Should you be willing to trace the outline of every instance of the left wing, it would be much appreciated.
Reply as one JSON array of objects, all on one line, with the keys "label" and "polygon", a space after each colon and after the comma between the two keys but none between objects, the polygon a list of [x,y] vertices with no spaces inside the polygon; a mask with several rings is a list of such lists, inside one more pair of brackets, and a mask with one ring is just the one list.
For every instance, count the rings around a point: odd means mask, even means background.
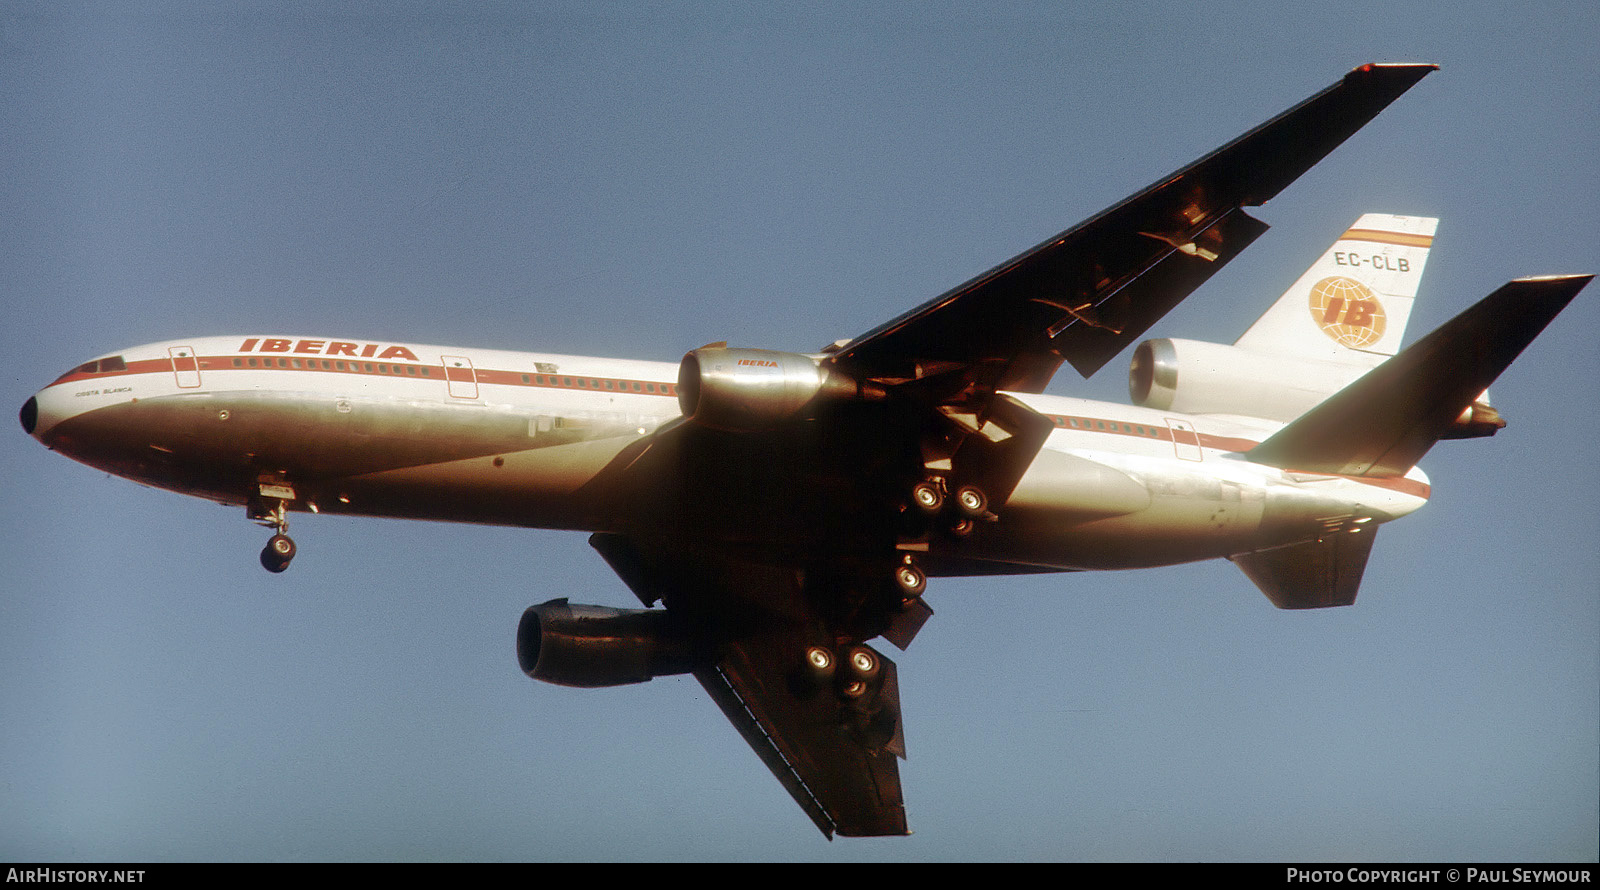
[{"label": "left wing", "polygon": [[1353,70],[1340,81],[1226,145],[1073,228],[839,347],[830,359],[857,378],[896,383],[954,375],[948,390],[969,384],[984,390],[1042,391],[1064,358],[1086,377],[1097,371],[1268,228],[1240,209],[1261,204],[1277,194],[1437,66],[1367,64]]},{"label": "left wing", "polygon": [[653,549],[638,539],[618,534],[595,534],[590,543],[647,606],[662,600],[671,612],[690,617],[713,641],[714,659],[693,671],[695,676],[767,767],[825,835],[870,836],[908,834],[896,759],[905,757],[895,664],[870,647],[837,645],[845,623],[812,603],[840,603],[837,576],[753,562],[709,550]]}]

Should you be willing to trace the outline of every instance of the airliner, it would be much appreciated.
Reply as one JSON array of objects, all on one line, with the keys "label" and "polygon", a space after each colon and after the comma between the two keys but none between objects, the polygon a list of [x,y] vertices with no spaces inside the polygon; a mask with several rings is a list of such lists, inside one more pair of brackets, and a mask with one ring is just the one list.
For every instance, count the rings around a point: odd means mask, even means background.
[{"label": "airliner", "polygon": [[1511,280],[1428,336],[1401,348],[1437,225],[1433,218],[1374,213],[1359,217],[1234,344],[1144,339],[1131,352],[1127,406],[1043,393],[1063,361],[1086,377],[1103,367],[1267,229],[1243,210],[1269,200],[1435,68],[1371,64],[1109,209],[866,333],[807,354],[709,343],[670,363],[463,348],[278,331],[179,339],[104,354],[74,366],[25,402],[19,417],[26,433],[69,458],[140,483],[234,506],[272,531],[259,557],[267,571],[285,572],[298,550],[288,526],[297,511],[580,530],[644,606],[624,610],[553,600],[527,609],[516,632],[518,663],[533,679],[592,688],[691,672],[825,837],[909,834],[897,762],[906,753],[895,664],[869,642],[906,648],[933,613],[924,596],[931,577],[1131,569],[1228,558],[1279,608],[1298,609],[1351,605],[1379,527],[1421,508],[1431,489],[1417,462],[1441,439],[1491,436],[1506,423],[1489,401],[1488,386],[1589,281],[1586,275]]}]

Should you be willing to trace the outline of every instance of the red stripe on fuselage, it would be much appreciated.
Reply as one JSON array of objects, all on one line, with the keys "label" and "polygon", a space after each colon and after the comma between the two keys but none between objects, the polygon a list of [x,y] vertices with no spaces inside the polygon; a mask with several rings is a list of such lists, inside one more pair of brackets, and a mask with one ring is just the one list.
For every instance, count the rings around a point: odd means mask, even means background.
[{"label": "red stripe on fuselage", "polygon": [[[444,384],[446,379],[442,365],[321,356],[251,353],[240,355],[198,357],[201,375],[237,371],[279,371],[361,375]],[[483,368],[474,370],[479,384],[668,397],[676,396],[676,384],[642,379],[515,371]],[[1057,429],[1173,443],[1173,431],[1169,428],[1087,415],[1047,415]],[[174,366],[168,357],[128,362],[123,370],[104,372],[69,372],[50,386],[150,374],[171,374]],[[1426,499],[1432,491],[1428,485],[1405,477],[1371,477],[1340,475],[1345,479]],[[1249,439],[1201,433],[1196,433],[1201,448],[1244,454],[1260,443]]]},{"label": "red stripe on fuselage", "polygon": [[[201,374],[235,371],[280,371],[367,375],[391,379],[446,382],[442,366],[415,362],[398,362],[359,358],[266,354],[251,354],[235,356],[200,356],[198,360]],[[629,378],[513,371],[480,368],[475,371],[479,384],[673,397],[677,395],[675,383]],[[125,369],[111,372],[68,372],[51,385],[64,385],[83,381],[149,374],[171,374],[174,368],[168,358],[129,361]]]}]

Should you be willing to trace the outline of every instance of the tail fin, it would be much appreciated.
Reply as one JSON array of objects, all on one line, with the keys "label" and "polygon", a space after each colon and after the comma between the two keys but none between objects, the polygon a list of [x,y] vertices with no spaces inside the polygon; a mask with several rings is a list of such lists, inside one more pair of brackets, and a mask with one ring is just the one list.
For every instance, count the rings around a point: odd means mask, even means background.
[{"label": "tail fin", "polygon": [[1254,352],[1372,367],[1398,351],[1438,223],[1436,218],[1367,214],[1359,218],[1234,345]]},{"label": "tail fin", "polygon": [[1529,277],[1510,282],[1311,410],[1247,453],[1250,461],[1287,469],[1345,475],[1398,476],[1410,470],[1434,444],[1591,279],[1593,275]]}]

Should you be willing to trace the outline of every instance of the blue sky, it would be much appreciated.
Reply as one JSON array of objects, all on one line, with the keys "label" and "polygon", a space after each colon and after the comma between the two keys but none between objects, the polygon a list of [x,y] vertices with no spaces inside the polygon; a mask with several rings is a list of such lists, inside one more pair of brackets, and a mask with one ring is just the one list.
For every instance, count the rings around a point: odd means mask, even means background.
[{"label": "blue sky", "polygon": [[[173,337],[270,330],[672,361],[708,340],[805,352],[864,331],[1108,205],[1371,61],[1434,61],[1442,68],[1257,214],[1274,228],[1151,333],[1230,342],[1361,212],[1433,215],[1443,219],[1410,328],[1414,338],[1517,275],[1597,271],[1600,8],[1589,2],[1526,4],[1133,4],[49,4],[0,2],[0,294],[6,302],[4,400],[15,407],[67,367],[100,353]],[[1150,571],[936,582],[927,596],[938,615],[898,661],[910,759],[902,764],[912,838],[825,842],[690,678],[591,692],[536,684],[517,671],[512,636],[523,607],[555,597],[626,607],[633,599],[578,534],[327,517],[296,518],[294,569],[271,577],[255,561],[266,533],[235,511],[111,478],[49,453],[15,429],[0,447],[0,552],[9,568],[0,615],[0,860],[1594,860],[1600,853],[1600,490],[1592,462],[1600,293],[1583,293],[1493,389],[1511,426],[1495,439],[1441,444],[1424,463],[1435,485],[1432,504],[1383,530],[1354,608],[1280,613],[1226,562]],[[1066,370],[1050,391],[1124,401],[1124,356],[1087,382]]]}]

